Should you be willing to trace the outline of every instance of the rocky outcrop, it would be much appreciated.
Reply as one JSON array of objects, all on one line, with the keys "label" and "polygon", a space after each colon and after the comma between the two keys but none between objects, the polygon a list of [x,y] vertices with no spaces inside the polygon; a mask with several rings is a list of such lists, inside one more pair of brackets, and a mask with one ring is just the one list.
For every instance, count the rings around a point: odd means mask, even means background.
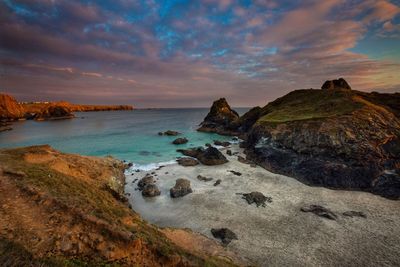
[{"label": "rocky outcrop", "polygon": [[198,160],[197,160],[193,158],[188,157],[185,157],[177,159],[178,164],[182,166],[188,167],[189,166],[195,166],[199,164]]},{"label": "rocky outcrop", "polygon": [[4,94],[0,94],[0,121],[10,121],[17,120],[23,118],[24,118],[25,112],[24,108],[15,100],[12,96]]},{"label": "rocky outcrop", "polygon": [[224,245],[228,245],[232,240],[238,240],[237,236],[234,232],[227,228],[218,228],[214,229],[215,228],[211,229],[211,232],[214,237],[220,239],[221,241]]},{"label": "rocky outcrop", "polygon": [[340,79],[330,80],[326,81],[322,86],[321,89],[326,90],[338,90],[342,89],[347,90],[351,90],[351,88],[349,84],[342,78],[338,78]]},{"label": "rocky outcrop", "polygon": [[170,189],[170,196],[173,198],[177,198],[182,197],[193,192],[190,185],[190,181],[189,180],[180,178],[181,179],[177,179],[174,187]]},{"label": "rocky outcrop", "polygon": [[48,120],[53,120],[70,119],[75,117],[71,112],[70,110],[62,106],[52,105],[50,105],[42,110],[41,112],[37,114],[34,118],[39,121]]},{"label": "rocky outcrop", "polygon": [[176,136],[180,134],[179,132],[171,130],[168,130],[164,132],[159,132],[158,135],[163,136],[161,135],[172,136]]},{"label": "rocky outcrop", "polygon": [[145,186],[142,191],[142,196],[147,197],[153,197],[158,196],[162,193],[161,192],[157,186],[158,185],[153,184],[149,184]]},{"label": "rocky outcrop", "polygon": [[336,220],[337,219],[337,215],[328,209],[322,206],[318,205],[310,205],[308,206],[302,207],[300,210],[303,212],[309,212],[313,213],[318,216],[328,219],[332,220]]},{"label": "rocky outcrop", "polygon": [[197,158],[202,164],[207,165],[219,165],[228,162],[226,158],[217,148],[213,147],[209,147],[205,149],[201,147],[196,148],[183,150],[182,149],[178,150],[177,151],[187,156]]},{"label": "rocky outcrop", "polygon": [[186,138],[178,138],[176,139],[171,143],[177,145],[184,144],[188,142],[188,139]]},{"label": "rocky outcrop", "polygon": [[309,185],[323,186],[331,188],[360,190],[367,191],[397,200],[400,196],[400,108],[399,104],[400,94],[391,94],[368,93],[350,90],[344,81],[340,79],[331,83],[343,89],[327,90],[310,89],[293,91],[261,108],[254,108],[227,126],[221,125],[225,129],[230,129],[232,133],[238,134],[246,140],[242,145],[247,155],[247,160],[254,162],[271,171],[293,177]]},{"label": "rocky outcrop", "polygon": [[200,125],[198,131],[209,132],[214,132],[222,134],[230,134],[230,125],[236,120],[240,118],[237,112],[231,109],[225,98],[220,99],[215,101],[212,106],[209,112]]},{"label": "rocky outcrop", "polygon": [[266,207],[266,202],[271,203],[272,203],[272,198],[266,196],[260,192],[255,191],[255,192],[248,193],[244,193],[242,194],[242,198],[246,200],[249,205],[255,203],[257,207],[262,206],[262,207]]}]

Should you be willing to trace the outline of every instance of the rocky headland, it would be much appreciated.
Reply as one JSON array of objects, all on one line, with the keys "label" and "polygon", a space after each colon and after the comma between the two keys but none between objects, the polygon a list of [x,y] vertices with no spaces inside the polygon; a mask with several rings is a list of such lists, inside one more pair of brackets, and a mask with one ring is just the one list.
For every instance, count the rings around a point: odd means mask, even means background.
[{"label": "rocky headland", "polygon": [[189,231],[174,229],[161,229],[149,224],[131,209],[124,192],[125,177],[124,172],[126,166],[121,162],[111,157],[101,158],[60,153],[49,146],[34,146],[34,147],[0,150],[0,265],[5,266],[236,266],[228,257],[228,252],[214,241]]},{"label": "rocky headland", "polygon": [[121,110],[133,110],[133,106],[123,105],[81,105],[73,104],[64,101],[56,102],[27,103],[20,103],[12,96],[5,94],[0,94],[0,122],[10,122],[18,120],[34,119],[39,121],[44,120],[71,119],[75,117],[73,112],[106,111]]},{"label": "rocky headland", "polygon": [[262,107],[255,107],[240,117],[230,107],[225,99],[216,100],[208,115],[200,125],[199,131],[212,132],[241,136],[245,141],[243,146],[249,159],[273,172],[294,177],[305,184],[339,189],[367,191],[397,200],[400,196],[400,94],[369,93],[353,90],[343,78],[325,82],[321,89],[312,89],[296,90]]}]

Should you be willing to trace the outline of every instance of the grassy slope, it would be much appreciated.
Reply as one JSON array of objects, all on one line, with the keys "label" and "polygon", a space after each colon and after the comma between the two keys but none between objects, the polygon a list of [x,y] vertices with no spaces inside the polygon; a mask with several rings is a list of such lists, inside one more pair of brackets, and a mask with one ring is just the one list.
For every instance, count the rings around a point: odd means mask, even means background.
[{"label": "grassy slope", "polygon": [[348,114],[362,107],[363,104],[353,99],[354,93],[353,91],[340,91],[338,90],[332,91],[307,89],[293,91],[286,95],[270,103],[263,108],[261,114],[265,114],[258,119],[258,123],[278,123],[299,120],[316,119],[347,114]]},{"label": "grassy slope", "polygon": [[[88,227],[98,234],[102,235],[107,242],[113,242],[115,247],[125,250],[124,246],[129,246],[130,241],[120,240],[119,237],[133,233],[134,239],[141,239],[153,256],[163,258],[183,257],[196,266],[230,266],[231,264],[211,257],[204,259],[192,255],[174,245],[156,228],[146,223],[125,204],[115,199],[109,191],[104,190],[105,180],[100,178],[103,165],[96,166],[92,159],[79,158],[76,162],[78,155],[71,155],[61,154],[62,159],[72,164],[68,169],[76,165],[78,169],[87,167],[95,173],[89,173],[92,178],[100,177],[99,179],[77,179],[76,175],[67,175],[52,168],[46,163],[30,163],[23,159],[27,153],[42,154],[42,146],[9,150],[0,150],[0,166],[3,171],[7,169],[5,176],[0,175],[0,188],[9,181],[17,187],[19,192],[28,192],[28,194],[21,193],[24,202],[28,202],[34,209],[37,196],[33,196],[31,190],[39,192],[39,196],[46,195],[45,199],[53,199],[62,206],[53,208],[57,210],[62,209],[58,215],[61,219],[60,228],[69,225],[70,217],[78,218],[81,231],[85,231]],[[0,233],[0,265],[5,264],[11,266],[120,266],[116,263],[109,262],[101,257],[87,261],[85,257],[66,255],[56,255],[37,258],[23,239],[30,238],[30,225],[20,225],[15,230],[22,239],[11,240]],[[0,204],[5,202],[7,206],[14,206],[9,197],[3,200],[0,195]],[[30,215],[20,211],[18,216],[30,217]],[[5,178],[17,174],[14,178],[9,179]],[[5,222],[0,217],[0,226]],[[33,210],[33,217],[38,216]],[[21,171],[25,175],[17,175]],[[61,230],[56,227],[53,231]],[[66,234],[60,231],[61,235]],[[46,238],[53,238],[51,235]],[[85,221],[88,217],[90,221]],[[32,199],[28,199],[32,195]]]}]

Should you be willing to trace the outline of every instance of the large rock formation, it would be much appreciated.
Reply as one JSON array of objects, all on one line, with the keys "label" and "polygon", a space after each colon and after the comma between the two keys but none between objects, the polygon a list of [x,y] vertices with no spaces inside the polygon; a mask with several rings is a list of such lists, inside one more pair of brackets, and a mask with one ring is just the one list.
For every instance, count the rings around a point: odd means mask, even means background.
[{"label": "large rock formation", "polygon": [[222,134],[229,134],[230,126],[233,122],[239,118],[239,116],[237,112],[231,109],[225,98],[221,98],[215,101],[211,107],[210,111],[204,119],[204,120],[200,125],[198,131],[209,132],[216,132]]},{"label": "large rock formation", "polygon": [[229,161],[226,158],[217,148],[213,147],[209,147],[206,149],[201,148],[203,147],[197,147],[199,148],[185,149],[176,150],[186,156],[197,158],[202,164],[207,165],[220,165],[225,163]]},{"label": "large rock formation", "polygon": [[391,95],[374,93],[367,93],[350,90],[318,90],[308,89],[294,91],[270,103],[261,109],[257,108],[251,110],[229,126],[232,130],[241,132],[246,137],[245,148],[249,159],[274,172],[291,176],[307,184],[340,189],[351,189],[369,191],[390,198],[400,198],[400,133],[399,106],[392,98],[397,98],[396,94]]},{"label": "large rock formation", "polygon": [[51,106],[46,107],[42,110],[35,116],[35,120],[54,120],[67,119],[74,118],[74,116],[68,108],[61,106],[53,105],[49,105]]},{"label": "large rock formation", "polygon": [[24,108],[11,96],[4,94],[0,94],[0,121],[10,121],[17,120],[24,117],[25,113]]},{"label": "large rock formation", "polygon": [[328,90],[341,90],[339,89],[351,90],[351,88],[349,84],[342,78],[338,78],[340,79],[330,80],[326,81],[322,86],[321,89]]}]

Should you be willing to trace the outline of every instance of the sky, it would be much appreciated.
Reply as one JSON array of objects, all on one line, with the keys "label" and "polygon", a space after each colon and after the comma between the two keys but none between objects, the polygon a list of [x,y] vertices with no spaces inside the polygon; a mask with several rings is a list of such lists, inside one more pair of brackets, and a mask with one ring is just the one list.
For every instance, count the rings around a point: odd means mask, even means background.
[{"label": "sky", "polygon": [[225,97],[232,106],[241,107],[261,106],[295,89],[320,87],[324,81],[344,77],[354,89],[363,91],[400,92],[400,0],[237,0],[205,0],[201,1],[169,0],[115,0],[111,1],[33,0],[0,0],[0,92],[10,93],[20,101],[49,101],[64,100],[76,103],[99,104],[132,104],[138,107],[209,107],[214,99]]}]

